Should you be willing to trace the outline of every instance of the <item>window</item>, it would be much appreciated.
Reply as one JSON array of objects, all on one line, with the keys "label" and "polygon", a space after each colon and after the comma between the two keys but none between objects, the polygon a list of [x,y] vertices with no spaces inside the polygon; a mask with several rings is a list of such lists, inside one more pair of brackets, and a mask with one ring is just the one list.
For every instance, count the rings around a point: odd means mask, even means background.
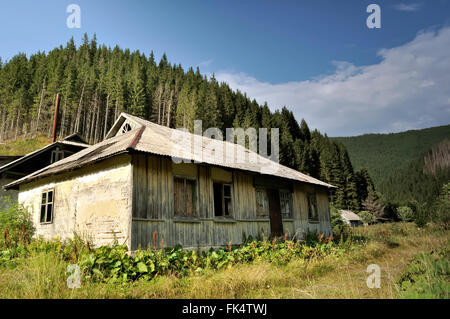
[{"label": "window", "polygon": [[316,195],[314,194],[308,194],[308,219],[311,221],[318,221],[318,215],[317,206]]},{"label": "window", "polygon": [[214,212],[215,216],[232,216],[232,191],[231,184],[213,183],[214,199]]},{"label": "window", "polygon": [[52,222],[54,201],[54,191],[52,190],[47,190],[49,191],[44,191],[42,194],[41,206],[40,223],[50,223]]},{"label": "window", "polygon": [[257,213],[257,217],[267,217],[269,214],[269,203],[267,193],[265,189],[256,189],[256,195]]},{"label": "window", "polygon": [[180,217],[197,217],[196,200],[196,190],[195,186],[196,184],[195,180],[188,179],[184,178],[174,178],[174,215]]},{"label": "window", "polygon": [[60,150],[57,147],[57,149],[52,151],[51,154],[51,163],[57,162],[58,161],[64,159],[65,155],[65,152]]},{"label": "window", "polygon": [[126,123],[122,128],[122,134],[126,133],[127,132],[132,130],[130,129],[132,129],[130,124]]},{"label": "window", "polygon": [[291,197],[291,192],[286,190],[280,190],[280,202],[281,214],[283,219],[287,219],[292,218],[292,208],[291,201],[292,195]]}]

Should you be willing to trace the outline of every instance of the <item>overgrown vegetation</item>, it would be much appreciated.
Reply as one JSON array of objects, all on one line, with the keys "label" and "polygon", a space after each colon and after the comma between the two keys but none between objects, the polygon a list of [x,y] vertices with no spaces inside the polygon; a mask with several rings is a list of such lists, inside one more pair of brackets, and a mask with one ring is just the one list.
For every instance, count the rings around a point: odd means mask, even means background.
[{"label": "overgrown vegetation", "polygon": [[443,248],[426,253],[417,254],[410,262],[406,270],[397,281],[400,287],[400,295],[405,298],[443,298],[448,299],[450,295],[450,276],[449,255],[450,251],[448,247]]},{"label": "overgrown vegetation", "polygon": [[[425,284],[443,288],[439,290],[422,287],[432,297],[449,297],[443,294],[447,289],[442,280],[448,280],[448,254],[437,254],[447,261],[438,261],[440,269],[439,276],[429,277],[423,283],[415,279],[415,274],[408,275],[411,269],[403,271],[402,260],[406,263],[416,253],[426,253],[448,244],[449,232],[433,223],[419,231],[412,223],[393,223],[353,228],[345,227],[339,236],[325,238],[321,235],[307,234],[303,241],[295,241],[285,238],[258,241],[250,238],[240,246],[206,251],[186,251],[180,247],[159,249],[154,245],[145,250],[139,250],[133,254],[128,253],[125,246],[117,245],[92,248],[88,241],[76,236],[72,240],[62,241],[58,240],[46,241],[38,239],[29,240],[16,237],[1,241],[0,254],[0,297],[5,298],[246,298],[309,298],[313,297],[378,298],[417,297],[407,292],[411,289],[418,292],[419,286]],[[370,289],[364,284],[367,276],[365,269],[369,263],[378,263],[389,277],[384,276],[382,289]],[[2,213],[2,228],[20,231],[29,221],[26,216],[21,222],[11,222],[11,216],[24,213],[17,208],[7,213]],[[81,288],[68,288],[67,281],[69,275],[67,266],[75,263],[81,267]],[[414,278],[414,288],[407,286],[405,278]],[[396,262],[392,265],[384,264],[388,260]],[[441,277],[442,271],[446,272],[447,276]]]},{"label": "overgrown vegetation", "polygon": [[11,202],[10,198],[4,196],[3,201],[5,208],[0,206],[0,234],[2,234],[2,238],[0,238],[0,247],[7,248],[16,248],[19,244],[25,245],[30,242],[34,232],[34,226],[29,212],[19,205]]}]

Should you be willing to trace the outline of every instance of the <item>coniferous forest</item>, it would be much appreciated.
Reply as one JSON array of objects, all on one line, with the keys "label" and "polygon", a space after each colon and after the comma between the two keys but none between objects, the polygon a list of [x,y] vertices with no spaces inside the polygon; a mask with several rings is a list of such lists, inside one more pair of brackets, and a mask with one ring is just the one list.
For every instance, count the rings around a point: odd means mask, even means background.
[{"label": "coniferous forest", "polygon": [[354,167],[363,171],[366,167],[376,189],[382,194],[385,202],[397,205],[403,205],[421,203],[430,205],[438,197],[443,185],[450,181],[450,143],[448,138],[450,134],[450,125],[446,125],[418,130],[412,130],[399,133],[381,134],[367,134],[359,136],[332,138],[336,142],[343,143],[347,149]]},{"label": "coniferous forest", "polygon": [[260,105],[240,91],[234,91],[225,83],[219,83],[215,78],[202,75],[199,69],[183,69],[181,65],[171,64],[165,55],[157,62],[152,51],[149,55],[116,46],[112,48],[97,44],[95,34],[91,39],[85,34],[82,44],[77,47],[72,37],[66,44],[47,52],[39,52],[28,57],[24,54],[18,54],[4,63],[0,62],[0,141],[22,138],[28,138],[43,134],[50,135],[56,94],[61,94],[57,134],[61,138],[77,131],[90,143],[101,141],[120,113],[124,111],[162,125],[174,128],[185,127],[192,131],[194,119],[203,119],[203,128],[216,127],[224,131],[228,127],[280,128],[280,163],[330,183],[338,187],[332,198],[336,207],[360,210],[372,182],[367,170],[354,171],[346,148],[340,143],[330,139],[316,130],[311,130],[303,119],[299,124],[292,113],[285,107],[272,113],[267,104]]}]

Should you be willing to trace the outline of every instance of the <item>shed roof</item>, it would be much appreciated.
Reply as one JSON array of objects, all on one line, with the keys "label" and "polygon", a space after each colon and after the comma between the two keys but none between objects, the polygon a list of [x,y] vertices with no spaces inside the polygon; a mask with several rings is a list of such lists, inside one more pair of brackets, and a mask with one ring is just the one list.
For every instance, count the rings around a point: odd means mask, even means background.
[{"label": "shed roof", "polygon": [[[82,148],[86,148],[90,145],[85,143],[76,142],[72,140],[77,134],[72,134],[66,138],[47,145],[41,148],[16,159],[10,162],[5,165],[0,167],[0,174],[4,172],[8,171],[17,166],[27,161],[32,160],[38,155],[44,152],[56,147],[60,145],[65,145],[74,146]],[[69,138],[69,140],[66,139]]]},{"label": "shed roof", "polygon": [[340,212],[341,216],[350,221],[361,221],[361,219],[358,215],[351,211],[347,210],[340,210]]},{"label": "shed roof", "polygon": [[[242,170],[266,175],[270,175],[329,188],[335,187],[305,174],[272,161],[247,149],[240,145],[213,139],[159,125],[128,114],[122,113],[106,137],[111,136],[126,119],[130,120],[137,124],[137,128],[128,132],[108,138],[81,151],[44,168],[5,186],[5,188],[12,188],[24,183],[47,176],[71,170],[106,159],[119,154],[133,152],[140,152],[171,157],[180,157],[184,159],[217,166]],[[247,154],[253,153],[257,160],[256,164],[246,161],[242,163],[236,163],[236,149]],[[197,139],[201,140],[201,150],[194,147],[186,150],[186,144],[176,142],[180,138],[184,141]],[[216,149],[223,148],[224,158],[219,160],[208,151],[212,148]],[[226,146],[234,152],[228,154]],[[271,172],[266,172],[267,167],[271,167]]]}]

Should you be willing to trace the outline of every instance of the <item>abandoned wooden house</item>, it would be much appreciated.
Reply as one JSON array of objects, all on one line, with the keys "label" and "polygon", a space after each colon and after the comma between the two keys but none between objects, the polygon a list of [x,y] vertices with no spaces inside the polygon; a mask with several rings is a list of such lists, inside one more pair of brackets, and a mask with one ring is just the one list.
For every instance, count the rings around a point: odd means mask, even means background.
[{"label": "abandoned wooden house", "polygon": [[[276,235],[301,236],[308,231],[326,234],[331,234],[328,195],[333,186],[281,165],[245,149],[239,145],[208,138],[158,125],[127,114],[122,113],[103,141],[7,185],[6,189],[18,189],[19,201],[32,212],[38,236],[46,238],[65,238],[73,236],[74,232],[86,237],[96,246],[108,244],[115,240],[126,245],[132,250],[153,244],[153,235],[157,236],[157,245],[172,247],[180,243],[184,248],[216,247],[228,244],[240,244],[245,236]],[[228,156],[235,156],[234,149],[243,148],[247,154],[257,155],[258,163],[225,163],[207,154],[199,154],[191,149],[185,151],[183,159],[192,163],[174,163],[173,156],[178,156],[181,147],[172,137],[175,131],[187,138],[200,138],[201,148],[206,149],[212,145],[217,149],[231,146],[233,150]],[[263,165],[274,165],[277,169],[272,173],[260,173]]]},{"label": "abandoned wooden house", "polygon": [[[19,179],[47,166],[55,162],[71,155],[90,146],[77,134],[72,134],[61,140],[54,141],[46,146],[24,156],[12,157],[12,160],[5,161],[1,162],[1,158],[5,156],[0,157],[0,183],[0,187]],[[16,203],[18,194],[17,190],[10,190],[6,191],[2,188],[0,191],[0,205],[2,205],[4,197],[7,197]]]}]

